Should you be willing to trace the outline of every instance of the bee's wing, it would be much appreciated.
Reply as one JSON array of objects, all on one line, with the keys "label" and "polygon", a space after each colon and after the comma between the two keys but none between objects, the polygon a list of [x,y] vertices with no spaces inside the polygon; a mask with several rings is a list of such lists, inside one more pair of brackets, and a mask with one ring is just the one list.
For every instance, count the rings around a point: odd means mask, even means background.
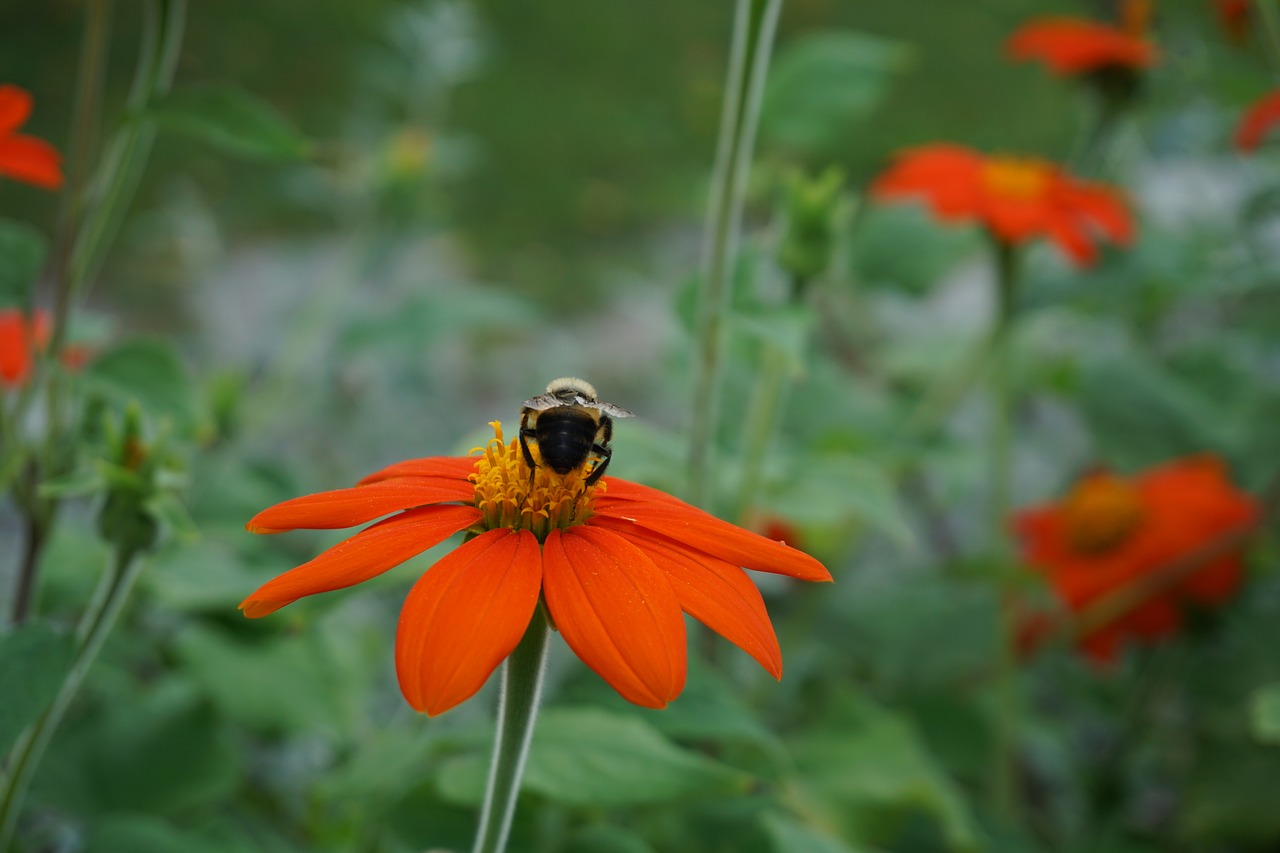
[{"label": "bee's wing", "polygon": [[543,411],[560,406],[566,405],[564,402],[553,394],[547,393],[529,399],[524,402],[523,408],[528,411]]},{"label": "bee's wing", "polygon": [[629,418],[635,416],[633,412],[611,403],[605,402],[596,402],[589,405],[612,417],[621,418]]}]

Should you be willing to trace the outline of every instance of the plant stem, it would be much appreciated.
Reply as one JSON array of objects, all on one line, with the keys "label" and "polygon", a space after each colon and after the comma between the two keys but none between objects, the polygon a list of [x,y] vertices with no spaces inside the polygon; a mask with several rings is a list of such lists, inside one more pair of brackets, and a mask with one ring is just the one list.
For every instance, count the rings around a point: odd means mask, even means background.
[{"label": "plant stem", "polygon": [[130,593],[142,565],[135,552],[117,551],[89,608],[83,616],[76,635],[80,642],[76,655],[56,697],[16,745],[11,756],[11,770],[0,798],[0,850],[8,850],[16,830],[17,819],[27,790],[51,739],[115,623]]},{"label": "plant stem", "polygon": [[775,347],[765,346],[760,354],[762,361],[744,423],[743,476],[738,492],[735,516],[741,524],[746,521],[759,492],[763,476],[764,461],[786,390],[788,367],[786,356]]},{"label": "plant stem", "polygon": [[549,622],[540,604],[523,638],[504,664],[495,745],[473,853],[502,853],[506,846],[515,809],[519,787],[535,723],[544,676],[550,629]]},{"label": "plant stem", "polygon": [[[755,38],[751,38],[751,0],[737,0],[728,73],[716,158],[712,175],[708,216],[701,263],[702,289],[697,331],[697,357],[689,465],[689,498],[693,504],[704,505],[709,498],[711,482],[711,459],[715,436],[715,417],[718,410],[719,381],[731,287],[732,269],[740,241],[743,210],[763,94],[782,0],[767,0]],[[748,54],[752,59],[749,77],[745,78]]]},{"label": "plant stem", "polygon": [[1020,715],[1017,676],[1015,601],[1003,580],[1003,568],[1009,550],[1005,526],[1011,503],[1014,404],[1011,377],[1011,327],[1015,308],[1019,257],[1017,248],[1004,241],[996,240],[994,246],[996,261],[996,309],[991,338],[992,422],[990,428],[991,439],[990,554],[1001,566],[999,659],[995,685],[996,721],[991,796],[996,814],[1012,824],[1018,817],[1017,774],[1017,733]]}]

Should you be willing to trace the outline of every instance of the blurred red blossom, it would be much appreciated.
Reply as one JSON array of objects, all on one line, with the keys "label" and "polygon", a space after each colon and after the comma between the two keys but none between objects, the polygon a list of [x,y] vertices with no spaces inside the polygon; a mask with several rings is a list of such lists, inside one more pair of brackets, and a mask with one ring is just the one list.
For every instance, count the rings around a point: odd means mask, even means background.
[{"label": "blurred red blossom", "polygon": [[2,84],[0,88],[0,175],[48,189],[59,189],[63,182],[60,154],[49,143],[37,138],[16,133],[28,118],[32,108],[32,96],[25,90],[10,84]]},{"label": "blurred red blossom", "polygon": [[50,332],[49,314],[41,309],[29,317],[18,309],[0,309],[0,385],[7,387],[18,387],[26,382],[32,370],[36,354],[47,346]]},{"label": "blurred red blossom", "polygon": [[1140,30],[1136,32],[1100,22],[1066,17],[1037,18],[1016,30],[1006,44],[1007,54],[1016,61],[1039,60],[1044,62],[1053,73],[1063,76],[1075,76],[1112,68],[1137,70],[1149,67],[1157,60],[1157,50]]},{"label": "blurred red blossom", "polygon": [[1222,27],[1229,37],[1237,43],[1245,40],[1251,27],[1251,0],[1214,0],[1215,11]]},{"label": "blurred red blossom", "polygon": [[1235,147],[1244,152],[1251,152],[1257,149],[1270,131],[1280,120],[1280,88],[1278,88],[1253,103],[1245,112],[1238,123],[1234,138]]},{"label": "blurred red blossom", "polygon": [[[1027,564],[1042,574],[1066,607],[1077,615],[1121,590],[1168,569],[1177,560],[1191,556],[1222,537],[1245,530],[1259,517],[1257,501],[1229,483],[1223,463],[1212,456],[1177,459],[1129,478],[1103,470],[1087,474],[1058,502],[1024,509],[1011,519]],[[1168,586],[1078,637],[1082,651],[1097,661],[1112,660],[1122,641],[1130,638],[1152,640],[1174,633],[1182,623],[1181,604],[1218,605],[1231,597],[1240,585],[1243,559],[1239,546],[1210,556],[1183,577],[1171,578]],[[1047,620],[1033,616],[1032,633],[1041,633]]]},{"label": "blurred red blossom", "polygon": [[1034,158],[983,154],[955,144],[937,143],[901,151],[892,166],[872,185],[872,196],[882,201],[916,196],[926,201],[935,215],[943,221],[978,220],[998,241],[1015,246],[1041,236],[1051,239],[1076,265],[1087,266],[1097,258],[1095,240],[1099,234],[1118,244],[1128,244],[1133,239],[1133,224],[1128,207],[1116,190],[1106,185],[1079,180],[1052,163]]}]

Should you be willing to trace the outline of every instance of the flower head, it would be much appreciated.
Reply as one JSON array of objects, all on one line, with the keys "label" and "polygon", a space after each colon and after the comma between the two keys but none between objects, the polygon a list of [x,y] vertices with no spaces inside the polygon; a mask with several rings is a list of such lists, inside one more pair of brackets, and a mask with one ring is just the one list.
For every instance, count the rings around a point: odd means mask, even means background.
[{"label": "flower head", "polygon": [[47,346],[50,333],[50,323],[48,313],[40,310],[29,316],[16,309],[0,309],[0,387],[17,387],[23,385],[29,377],[33,367],[35,354]]},{"label": "flower head", "polygon": [[1066,17],[1052,17],[1035,19],[1016,30],[1005,45],[1010,57],[1017,61],[1040,60],[1056,75],[1072,77],[1113,69],[1140,70],[1152,66],[1158,57],[1155,47],[1145,36],[1146,24],[1145,15],[1135,10],[1122,27],[1089,20]]},{"label": "flower head", "polygon": [[32,110],[32,97],[28,92],[14,85],[4,84],[0,86],[0,175],[48,189],[59,189],[63,181],[59,153],[45,141],[15,132],[26,122]]},{"label": "flower head", "polygon": [[[1194,554],[1218,538],[1245,529],[1257,518],[1257,502],[1228,483],[1221,461],[1210,457],[1194,457],[1174,461],[1129,478],[1101,470],[1084,476],[1066,497],[1055,503],[1023,510],[1012,520],[1026,561],[1045,578],[1066,607],[1077,613],[1121,589],[1168,568],[1175,561]],[[1181,623],[1180,605],[1186,602],[1204,605],[1219,604],[1232,595],[1240,583],[1242,559],[1239,548],[1216,556],[1125,613],[1081,638],[1082,649],[1097,660],[1111,659],[1125,638],[1154,639],[1174,632]]]},{"label": "flower head", "polygon": [[916,196],[927,201],[935,215],[945,221],[977,220],[1000,242],[1016,246],[1038,236],[1050,237],[1073,262],[1086,266],[1096,259],[1094,240],[1099,233],[1116,243],[1126,244],[1132,240],[1133,227],[1128,208],[1116,191],[1105,185],[1078,180],[1051,163],[1037,159],[999,155],[985,155],[955,144],[938,143],[905,150],[871,188],[874,198],[885,200]]},{"label": "flower head", "polygon": [[471,697],[518,644],[540,601],[572,650],[626,699],[648,707],[662,708],[682,692],[687,670],[683,611],[745,650],[776,678],[781,675],[781,653],[762,598],[742,567],[818,582],[832,579],[820,562],[795,549],[724,522],[658,490],[608,476],[587,486],[591,466],[561,475],[539,463],[531,474],[517,440],[506,441],[497,422],[494,437],[477,457],[440,457],[402,461],[365,478],[356,487],[295,498],[262,511],[247,524],[251,532],[270,533],[301,528],[328,529],[349,527],[388,516],[304,564],[264,584],[240,605],[248,617],[262,617],[304,596],[351,586],[376,576],[462,531],[468,539],[422,575],[405,600],[397,630],[396,663],[401,690],[414,709],[437,715]]},{"label": "flower head", "polygon": [[1276,89],[1251,105],[1242,117],[1237,127],[1234,139],[1237,149],[1244,152],[1251,152],[1257,149],[1274,126],[1280,122],[1280,89]]}]

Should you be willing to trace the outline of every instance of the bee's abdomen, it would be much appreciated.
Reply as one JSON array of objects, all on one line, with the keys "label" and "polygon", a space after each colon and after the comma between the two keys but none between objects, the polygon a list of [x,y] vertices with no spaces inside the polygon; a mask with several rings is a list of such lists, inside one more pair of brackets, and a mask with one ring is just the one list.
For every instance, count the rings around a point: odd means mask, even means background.
[{"label": "bee's abdomen", "polygon": [[573,411],[565,413],[552,411],[540,414],[536,426],[536,437],[542,460],[557,473],[563,475],[583,465],[590,454],[598,426],[594,419],[581,413]]}]

